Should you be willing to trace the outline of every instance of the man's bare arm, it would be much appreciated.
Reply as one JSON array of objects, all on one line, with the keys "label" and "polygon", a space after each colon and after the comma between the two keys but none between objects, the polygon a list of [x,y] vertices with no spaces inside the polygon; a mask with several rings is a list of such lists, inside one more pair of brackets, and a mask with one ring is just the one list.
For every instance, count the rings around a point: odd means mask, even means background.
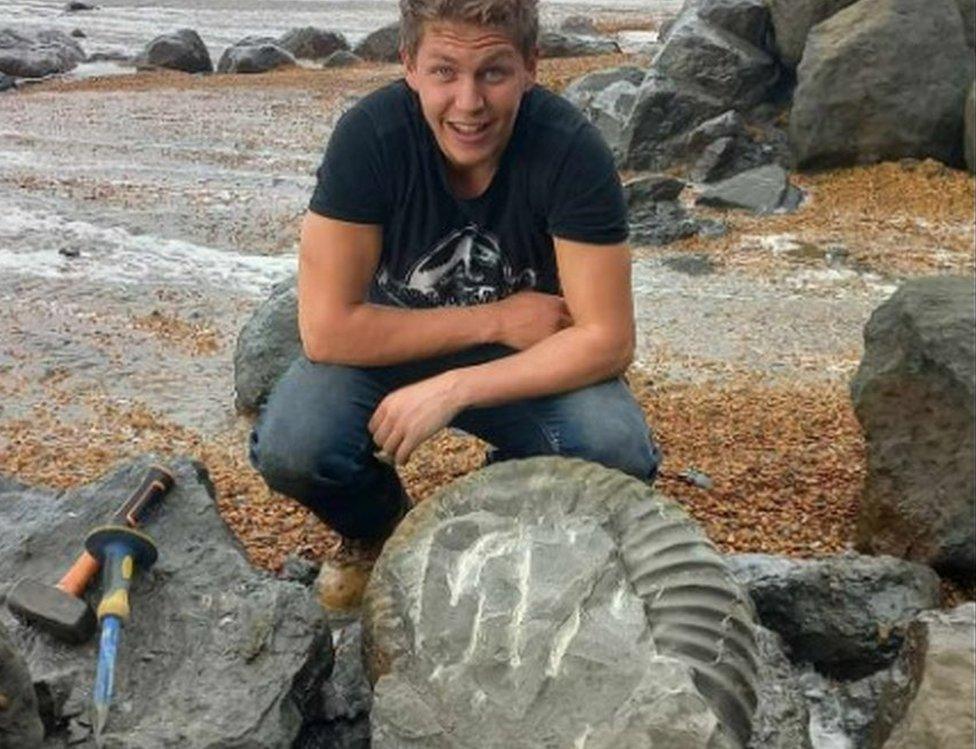
[{"label": "man's bare arm", "polygon": [[310,360],[359,366],[383,366],[451,353],[480,344],[500,343],[519,349],[528,347],[569,323],[565,305],[559,296],[524,291],[499,302],[468,307],[449,307],[423,310],[403,309],[370,304],[366,300],[369,287],[378,265],[382,246],[382,227],[338,221],[308,212],[303,223],[298,273],[299,326],[305,354]]}]

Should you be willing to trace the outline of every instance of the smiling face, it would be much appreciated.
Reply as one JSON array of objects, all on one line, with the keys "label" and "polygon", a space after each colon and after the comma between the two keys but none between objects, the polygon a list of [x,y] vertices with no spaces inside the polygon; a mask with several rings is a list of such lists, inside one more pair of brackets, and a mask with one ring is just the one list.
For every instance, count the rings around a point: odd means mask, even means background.
[{"label": "smiling face", "polygon": [[448,163],[455,187],[466,193],[479,194],[489,183],[512,133],[522,96],[535,82],[535,58],[526,59],[509,36],[495,28],[455,22],[437,22],[426,24],[415,55],[403,54],[407,84],[418,94],[423,115]]}]

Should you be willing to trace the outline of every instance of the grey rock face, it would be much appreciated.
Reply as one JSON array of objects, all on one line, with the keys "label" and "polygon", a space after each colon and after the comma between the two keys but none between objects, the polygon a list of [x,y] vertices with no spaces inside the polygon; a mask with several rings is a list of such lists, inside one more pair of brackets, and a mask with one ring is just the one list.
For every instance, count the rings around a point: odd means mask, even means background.
[{"label": "grey rock face", "polygon": [[713,97],[696,85],[678,85],[669,77],[651,69],[638,91],[637,98],[623,133],[621,145],[622,161],[625,168],[640,170],[661,170],[669,168],[684,156],[686,134],[703,122],[729,109],[722,100]]},{"label": "grey rock face", "polygon": [[768,51],[772,27],[769,9],[763,0],[689,0],[686,5],[694,5],[698,16],[717,28],[725,30],[756,47],[763,50]]},{"label": "grey rock face", "polygon": [[543,58],[579,57],[618,53],[621,51],[619,46],[615,41],[608,39],[549,30],[540,32],[538,44],[539,56]]},{"label": "grey rock face", "polygon": [[324,30],[309,26],[290,30],[281,36],[278,41],[278,46],[292,54],[297,59],[322,60],[337,51],[349,49],[349,45],[345,38],[342,34]]},{"label": "grey rock face", "polygon": [[592,99],[588,111],[589,118],[598,129],[613,153],[619,158],[623,131],[637,96],[637,87],[624,79],[611,84]]},{"label": "grey rock face", "polygon": [[697,198],[697,204],[723,208],[738,208],[752,211],[759,214],[767,214],[782,209],[788,209],[787,201],[790,191],[790,185],[787,171],[778,165],[771,164],[746,171],[710,186]]},{"label": "grey rock face", "polygon": [[796,662],[808,662],[827,675],[846,679],[860,678],[891,664],[904,639],[904,628],[918,612],[939,605],[938,577],[926,566],[888,557],[867,557],[851,554],[819,560],[796,560],[759,554],[744,554],[727,556],[727,562],[737,578],[748,590],[755,604],[761,623],[781,636],[789,647],[791,659]]},{"label": "grey rock face", "polygon": [[37,698],[27,666],[22,656],[14,645],[4,624],[0,620],[0,745],[8,749],[33,749],[41,744],[45,731],[39,715]]},{"label": "grey rock face", "polygon": [[829,18],[839,11],[858,0],[768,0],[776,47],[780,61],[789,68],[795,68],[801,60],[810,30],[819,23]]},{"label": "grey rock face", "polygon": [[974,400],[976,390],[976,298],[971,277],[942,277],[910,280],[874,312],[865,328],[865,353],[851,388],[855,411],[866,435],[868,471],[857,529],[858,544],[862,549],[923,561],[948,574],[972,581],[976,562],[976,479],[973,458],[976,435]]},{"label": "grey rock face", "polygon": [[585,113],[594,97],[613,83],[620,81],[625,81],[636,87],[640,85],[646,75],[644,70],[634,66],[623,66],[591,72],[571,82],[563,91],[562,96],[571,102],[578,108]]},{"label": "grey rock face", "polygon": [[387,62],[399,62],[399,23],[395,22],[371,33],[358,44],[353,51],[362,59],[370,61]]},{"label": "grey rock face", "polygon": [[954,0],[932,0],[923,4],[912,0],[860,0],[812,29],[797,74],[798,81],[790,121],[790,133],[799,165],[812,167],[864,163],[907,157],[931,157],[950,164],[961,163],[960,143],[961,117],[967,86],[973,76],[973,54],[966,45]]},{"label": "grey rock face", "polygon": [[813,749],[808,728],[810,719],[809,710],[797,675],[784,652],[783,644],[779,635],[759,625],[756,629],[756,638],[759,651],[759,687],[757,708],[753,723],[753,733],[749,745],[751,749]]},{"label": "grey rock face", "polygon": [[276,68],[296,65],[296,60],[292,55],[283,49],[273,44],[264,44],[253,46],[233,46],[226,49],[218,62],[217,73],[262,73]]},{"label": "grey rock face", "polygon": [[662,200],[630,209],[628,216],[630,231],[630,242],[636,246],[662,246],[699,233],[701,229],[700,221],[691,216],[678,202]]},{"label": "grey rock face", "polygon": [[[298,733],[301,719],[292,685],[308,664],[331,664],[331,644],[317,605],[302,585],[281,581],[250,566],[240,546],[217,513],[204,470],[184,460],[173,464],[177,484],[144,528],[156,541],[161,555],[153,569],[135,576],[131,595],[132,617],[124,630],[117,663],[114,707],[109,720],[108,745],[137,749],[166,746],[196,748],[222,746],[287,747]],[[96,484],[61,494],[0,483],[0,594],[21,575],[54,583],[77,557],[87,530],[105,521],[140,480],[149,461],[144,459],[122,469]],[[94,682],[97,642],[68,647],[18,622],[2,606],[0,615],[29,665],[38,693],[48,696],[45,721],[65,740],[69,731],[83,741],[90,738],[86,722],[82,722]],[[94,602],[99,592],[97,584],[89,594]],[[314,643],[325,648],[312,653]]]},{"label": "grey rock face", "polygon": [[347,50],[338,50],[327,57],[322,64],[324,68],[329,68],[349,67],[361,63],[362,59],[355,54]]},{"label": "grey rock face", "polygon": [[688,135],[686,150],[688,160],[693,162],[689,176],[697,182],[712,182],[719,181],[772,162],[776,156],[773,148],[755,142],[746,127],[744,120],[737,112],[732,110],[702,124]]},{"label": "grey rock face", "polygon": [[2,73],[0,73],[0,92],[10,90],[15,88],[16,86],[15,80],[13,78]]},{"label": "grey rock face", "polygon": [[976,689],[973,678],[976,668],[976,645],[973,640],[976,629],[976,604],[970,603],[948,612],[927,612],[920,616],[913,628],[924,642],[924,647],[918,651],[923,657],[921,665],[921,682],[914,700],[908,708],[903,721],[893,731],[884,749],[934,749],[938,747],[968,747],[976,744],[976,709]]},{"label": "grey rock face", "polygon": [[43,29],[35,31],[18,31],[8,28],[0,29],[0,73],[17,78],[38,78],[70,71],[85,59],[85,53],[77,42],[64,32],[53,29]]},{"label": "grey rock face", "polygon": [[231,46],[241,47],[259,46],[269,44],[277,44],[278,40],[274,37],[261,35],[249,35],[237,41]]},{"label": "grey rock face", "polygon": [[976,2],[973,0],[956,0],[957,7],[959,9],[967,44],[971,49],[976,47]]},{"label": "grey rock face", "polygon": [[750,605],[701,531],[678,507],[635,479],[593,464],[558,458],[539,458],[493,465],[453,485],[412,510],[387,543],[376,565],[364,601],[364,635],[368,674],[374,682],[373,747],[538,746],[639,747],[741,747],[747,743],[755,701],[756,654]]},{"label": "grey rock face", "polygon": [[276,285],[272,290],[269,299],[255,310],[251,318],[244,325],[238,337],[234,358],[235,406],[240,413],[255,413],[267,399],[273,386],[295,358],[302,354],[302,346],[298,328],[296,279],[294,277]]},{"label": "grey rock face", "polygon": [[673,201],[677,199],[686,186],[682,180],[663,174],[653,174],[640,177],[627,181],[623,186],[626,200],[629,208],[634,209],[661,201]]},{"label": "grey rock face", "polygon": [[159,67],[191,73],[206,73],[213,72],[213,65],[207,49],[196,31],[189,29],[181,29],[173,33],[161,35],[152,40],[137,58],[136,63],[138,67]]},{"label": "grey rock face", "polygon": [[964,117],[964,154],[966,165],[971,173],[976,173],[976,81],[970,84],[969,91],[966,99]]},{"label": "grey rock face", "polygon": [[769,54],[734,35],[716,27],[694,14],[687,14],[679,19],[671,30],[664,46],[653,62],[653,68],[681,84],[694,84],[710,96],[724,103],[723,109],[748,109],[764,100],[778,81],[779,73],[776,63]]}]

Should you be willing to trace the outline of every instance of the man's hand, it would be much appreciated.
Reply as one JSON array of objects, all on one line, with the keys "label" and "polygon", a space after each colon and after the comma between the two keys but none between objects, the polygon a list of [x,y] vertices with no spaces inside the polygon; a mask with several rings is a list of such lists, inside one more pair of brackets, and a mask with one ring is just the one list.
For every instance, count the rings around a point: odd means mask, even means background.
[{"label": "man's hand", "polygon": [[572,325],[572,318],[562,296],[532,291],[520,291],[496,303],[500,322],[500,329],[497,342],[519,350],[527,349],[562,329]]},{"label": "man's hand", "polygon": [[387,395],[379,405],[373,415],[368,426],[380,453],[399,464],[405,464],[414,450],[424,441],[451,422],[464,406],[458,395],[455,378],[450,371],[401,388]]}]

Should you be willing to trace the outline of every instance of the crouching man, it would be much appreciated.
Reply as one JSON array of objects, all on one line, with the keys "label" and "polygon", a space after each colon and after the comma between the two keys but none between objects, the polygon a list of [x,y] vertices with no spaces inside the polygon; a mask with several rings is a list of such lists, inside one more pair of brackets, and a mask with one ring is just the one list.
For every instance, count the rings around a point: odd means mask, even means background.
[{"label": "crouching man", "polygon": [[[538,26],[537,0],[401,0],[401,54],[406,77],[365,97],[341,118],[329,142],[302,230],[298,283],[300,328],[304,352],[277,385],[252,434],[251,459],[271,488],[298,500],[344,537],[382,542],[410,506],[392,463],[404,464],[423,441],[449,424],[492,444],[491,461],[553,454],[589,459],[650,481],[659,459],[640,409],[621,377],[632,358],[635,341],[625,203],[611,154],[597,131],[569,102],[535,84]],[[340,572],[332,579],[337,588],[348,587]]]}]

